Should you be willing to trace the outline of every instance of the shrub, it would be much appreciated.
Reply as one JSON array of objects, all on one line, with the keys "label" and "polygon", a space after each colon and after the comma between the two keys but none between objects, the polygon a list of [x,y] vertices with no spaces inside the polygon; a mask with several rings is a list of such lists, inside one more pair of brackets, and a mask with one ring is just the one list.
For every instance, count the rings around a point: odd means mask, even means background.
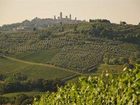
[{"label": "shrub", "polygon": [[114,77],[112,74],[108,74],[108,72],[104,73],[100,76],[96,77],[97,76],[91,77],[93,76],[85,77],[81,77],[78,82],[79,83],[74,83],[68,84],[64,87],[63,88],[59,88],[59,91],[55,93],[46,93],[46,94],[42,96],[40,101],[34,101],[34,104],[32,105],[138,105],[140,102],[140,65],[138,65],[133,69],[125,68],[123,73],[119,75]]}]

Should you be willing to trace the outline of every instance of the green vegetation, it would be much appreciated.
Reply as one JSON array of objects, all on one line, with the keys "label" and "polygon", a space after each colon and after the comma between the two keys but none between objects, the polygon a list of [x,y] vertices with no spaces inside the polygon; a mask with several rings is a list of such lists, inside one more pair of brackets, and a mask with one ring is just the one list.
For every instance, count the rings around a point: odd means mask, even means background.
[{"label": "green vegetation", "polygon": [[10,76],[2,75],[0,77],[1,77],[0,84],[0,94],[10,93],[15,92],[21,92],[25,91],[23,92],[32,91],[42,91],[40,92],[49,91],[55,91],[57,90],[57,86],[60,86],[64,84],[64,82],[59,80],[53,80],[37,79],[30,79],[26,77],[28,76],[18,73],[14,74]]},{"label": "green vegetation", "polygon": [[111,65],[105,64],[101,64],[98,68],[97,74],[98,73],[99,74],[107,70],[111,73],[114,74],[118,74],[122,73],[122,71],[125,66],[126,65],[122,66],[124,65]]},{"label": "green vegetation", "polygon": [[4,97],[9,97],[10,98],[18,96],[16,95],[24,94],[28,96],[32,96],[41,95],[45,92],[41,92],[31,91],[29,92],[21,92],[9,93],[2,95]]},{"label": "green vegetation", "polygon": [[[138,64],[140,58],[135,56],[137,51],[139,54],[139,37],[140,29],[139,25],[129,25],[115,24],[111,23],[107,20],[96,20],[92,21],[92,20],[89,22],[85,22],[77,24],[60,24],[49,27],[45,29],[39,30],[39,29],[32,31],[33,30],[27,31],[23,31],[1,32],[0,37],[0,52],[9,56],[10,56],[23,60],[40,63],[45,63],[72,70],[79,72],[86,73],[90,71],[91,72],[96,72],[95,68],[101,64],[104,63],[114,65],[122,65],[129,62],[133,60],[133,63],[137,62]],[[62,32],[62,28],[63,26],[63,30]]]},{"label": "green vegetation", "polygon": [[[138,95],[137,92],[139,87],[134,87],[135,92],[131,88],[135,80],[136,86],[139,79],[139,66],[134,70],[128,70],[129,72],[122,73],[122,69],[127,66],[132,69],[134,68],[133,64],[140,64],[140,25],[130,25],[125,22],[121,22],[120,24],[116,24],[112,23],[108,20],[104,19],[99,19],[97,20],[90,20],[90,22],[82,22],[74,24],[63,24],[62,22],[59,24],[53,25],[49,27],[43,26],[43,28],[32,27],[31,29],[23,30],[11,30],[16,27],[16,25],[4,26],[6,28],[4,30],[0,30],[0,93],[2,94],[0,97],[0,104],[6,104],[9,102],[13,104],[20,105],[24,105],[31,104],[33,100],[35,95],[21,94],[23,93],[35,91],[35,92],[57,90],[56,88],[59,82],[58,81],[64,82],[68,81],[69,84],[59,89],[59,91],[55,93],[48,93],[40,98],[42,99],[35,104],[43,105],[47,102],[52,102],[62,105],[66,103],[70,104],[74,104],[75,101],[78,104],[82,103],[89,104],[94,102],[97,105],[101,103],[106,104],[110,104],[121,103],[118,105],[132,103],[137,104],[139,100],[137,100]],[[109,76],[103,76],[95,77],[105,71],[108,70]],[[87,76],[82,78],[77,84],[77,77],[80,75],[84,75]],[[19,76],[14,77],[12,76],[16,74],[23,74]],[[11,97],[6,94],[14,94]],[[49,89],[45,88],[49,86]],[[11,29],[8,31],[9,27]]]},{"label": "green vegetation", "polygon": [[49,63],[47,62],[51,61],[52,58],[58,53],[59,53],[59,49],[49,49],[51,50],[46,50],[42,51],[41,49],[41,51],[37,50],[36,52],[24,52],[19,54],[13,55],[13,57],[24,60],[35,62],[44,63]]},{"label": "green vegetation", "polygon": [[17,74],[9,75],[0,75],[0,103],[1,105],[10,103],[9,104],[19,105],[23,104],[22,105],[32,104],[34,97],[38,97],[39,98],[42,93],[43,92],[44,92],[48,91],[53,92],[57,91],[57,87],[63,86],[65,82],[63,81],[57,80],[53,80],[37,79],[29,79],[27,76],[20,73],[15,73]]},{"label": "green vegetation", "polygon": [[0,58],[0,74],[12,75],[14,73],[19,73],[27,75],[30,79],[35,78],[43,78],[49,80],[59,79],[64,78],[68,76],[74,74],[66,71],[63,71],[60,69],[50,67],[42,66],[27,64],[19,62],[14,61],[4,58]]},{"label": "green vegetation", "polygon": [[107,105],[138,105],[140,102],[140,65],[137,65],[135,69],[131,69],[125,68],[122,74],[118,75],[117,77],[113,77],[113,75],[107,72],[107,71],[101,75],[92,77],[91,76],[87,77],[80,77],[78,83],[74,83],[68,84],[62,88],[59,88],[58,92],[54,93],[47,93],[41,97],[40,101],[36,100],[36,98],[35,97],[34,105],[84,105],[102,105],[100,104]]},{"label": "green vegetation", "polygon": [[[33,96],[29,96],[25,94],[19,94],[13,97],[10,97],[0,96],[0,105],[26,105],[34,103],[33,102],[34,97]],[[36,94],[36,98],[39,98],[41,96],[37,95]]]}]

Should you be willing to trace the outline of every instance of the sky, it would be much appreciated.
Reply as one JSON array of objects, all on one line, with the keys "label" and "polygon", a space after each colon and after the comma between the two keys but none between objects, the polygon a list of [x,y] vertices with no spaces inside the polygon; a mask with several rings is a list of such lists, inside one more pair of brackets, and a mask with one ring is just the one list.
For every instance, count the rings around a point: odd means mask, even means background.
[{"label": "sky", "polygon": [[63,11],[63,16],[68,15],[71,13],[72,14],[72,18],[77,17],[77,18],[82,20],[97,19],[108,19],[112,22],[114,23],[118,23],[121,21],[125,21],[130,24],[138,24],[140,21],[140,0],[0,0],[0,26],[4,24],[9,24],[13,23],[20,22],[24,21],[26,19],[30,20],[36,17],[43,18],[53,18],[55,14],[57,17],[61,11],[62,13]]}]

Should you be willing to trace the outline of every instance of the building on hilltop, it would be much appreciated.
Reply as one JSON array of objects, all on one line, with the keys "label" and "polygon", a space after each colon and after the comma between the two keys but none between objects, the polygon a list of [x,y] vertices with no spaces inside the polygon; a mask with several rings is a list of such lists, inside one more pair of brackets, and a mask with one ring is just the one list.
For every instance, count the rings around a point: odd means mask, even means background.
[{"label": "building on hilltop", "polygon": [[70,13],[68,17],[67,15],[65,16],[64,17],[62,12],[60,12],[59,17],[58,15],[56,19],[56,15],[54,15],[54,20],[53,18],[54,21],[52,22],[56,23],[60,23],[60,22],[64,23],[73,24],[78,23],[83,21],[77,19],[77,18],[76,16],[73,20],[72,17],[72,15]]},{"label": "building on hilltop", "polygon": [[75,21],[77,21],[77,17],[75,17]]},{"label": "building on hilltop", "polygon": [[54,20],[56,20],[56,16],[54,16]]},{"label": "building on hilltop", "polygon": [[64,18],[62,16],[62,12],[60,12],[60,19]]},{"label": "building on hilltop", "polygon": [[72,19],[72,15],[70,13],[69,18],[71,21]]},{"label": "building on hilltop", "polygon": [[68,16],[66,16],[66,19],[68,19]]},{"label": "building on hilltop", "polygon": [[[12,30],[15,31],[23,31],[30,30],[39,29],[43,29],[47,27],[54,26],[52,25],[61,24],[59,23],[64,24],[76,24],[82,22],[83,22],[85,21],[77,20],[77,17],[76,17],[72,19],[72,15],[71,14],[64,16],[62,12],[60,12],[59,16],[54,15],[54,17],[52,18],[47,18],[43,19],[37,18],[37,17],[31,20],[32,21],[26,20],[21,23],[18,23],[16,27],[12,27]],[[11,27],[10,25],[9,27]]]}]

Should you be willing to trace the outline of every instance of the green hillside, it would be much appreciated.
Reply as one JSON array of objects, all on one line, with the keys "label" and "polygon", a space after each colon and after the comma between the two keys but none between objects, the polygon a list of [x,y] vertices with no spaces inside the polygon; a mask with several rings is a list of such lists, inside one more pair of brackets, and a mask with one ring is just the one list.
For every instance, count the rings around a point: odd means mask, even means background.
[{"label": "green hillside", "polygon": [[38,50],[34,52],[31,51],[29,52],[18,53],[12,56],[13,57],[20,59],[34,62],[47,63],[50,61],[51,61],[52,58],[58,53],[59,53],[60,49],[51,49],[49,50]]},{"label": "green hillside", "polygon": [[[54,101],[58,104],[60,103],[65,105],[69,101],[70,105],[74,103],[75,99],[82,102],[87,102],[91,103],[91,97],[97,105],[101,103],[100,101],[103,99],[107,102],[116,100],[118,94],[120,97],[117,101],[123,102],[119,100],[124,97],[118,92],[121,91],[128,95],[133,91],[127,86],[123,87],[131,91],[126,92],[118,87],[125,82],[129,83],[131,80],[128,75],[136,77],[136,78],[131,78],[134,80],[139,77],[139,73],[134,73],[133,71],[127,72],[123,74],[123,68],[126,67],[134,69],[134,64],[140,64],[140,25],[120,24],[116,24],[104,19],[103,20],[97,19],[99,20],[90,20],[90,22],[82,22],[75,24],[66,24],[62,23],[42,28],[33,27],[33,29],[23,30],[14,30],[0,31],[0,102],[5,103],[3,104],[11,103],[13,104],[19,102],[19,99],[27,99],[25,103],[31,104],[36,95],[39,100],[40,92],[44,92],[48,91],[57,93],[48,93],[44,96],[42,96],[40,101],[36,101],[38,105],[42,105],[42,101],[43,102],[47,101],[48,103]],[[110,73],[108,83],[105,78],[100,78],[101,72]],[[137,104],[136,94],[131,97],[128,96],[127,103],[129,99]],[[81,76],[85,76],[85,79],[79,82],[77,77]],[[64,100],[60,98],[70,97],[70,100]],[[87,78],[89,75],[93,81],[89,81]],[[76,94],[81,94],[82,98],[79,98]],[[116,89],[118,93],[112,94]],[[57,90],[57,87],[63,87],[59,90]],[[94,90],[91,89],[88,90],[87,87],[93,88]],[[65,86],[66,82],[71,84]],[[111,79],[116,82],[111,83]],[[73,90],[76,86],[78,90]],[[109,100],[112,96],[114,99]],[[136,68],[134,71],[138,72]],[[86,89],[90,93],[87,93]],[[95,91],[96,90],[99,90],[99,92]],[[108,90],[111,88],[113,90]],[[12,29],[12,26],[9,28]],[[108,98],[103,97],[107,96]],[[95,82],[95,84],[91,83]],[[62,95],[62,97],[58,96]]]},{"label": "green hillside", "polygon": [[[0,31],[0,51],[1,55],[11,56],[11,57],[26,61],[53,65],[62,68],[68,69],[76,72],[83,73],[88,73],[92,72],[93,73],[98,72],[98,68],[101,64],[118,65],[123,65],[128,62],[135,63],[140,61],[139,57],[140,53],[140,25],[118,24],[111,23],[107,20],[90,20],[90,22],[83,22],[76,24],[59,24],[42,29],[31,30],[25,31]],[[16,67],[16,70],[19,71],[23,70],[27,71],[31,68],[31,72],[33,67],[29,67],[19,66],[7,64],[4,63],[4,65],[8,65],[8,66],[11,71],[15,71],[14,67]],[[41,68],[43,68],[43,72],[45,67],[35,67],[34,69],[37,71],[41,71]],[[50,74],[54,74],[52,68],[47,69],[53,73]],[[58,71],[55,75],[59,75]],[[7,72],[9,70],[3,70]],[[46,76],[45,78],[51,78]],[[42,74],[47,74],[46,72]],[[58,77],[60,76],[55,76]]]},{"label": "green hillside", "polygon": [[64,78],[73,74],[73,73],[61,70],[62,69],[55,68],[44,66],[35,65],[24,63],[14,61],[4,58],[0,58],[0,74],[13,75],[11,74],[17,73],[21,73],[27,75],[30,79],[35,78],[43,78],[49,80],[56,79],[60,79]]}]

